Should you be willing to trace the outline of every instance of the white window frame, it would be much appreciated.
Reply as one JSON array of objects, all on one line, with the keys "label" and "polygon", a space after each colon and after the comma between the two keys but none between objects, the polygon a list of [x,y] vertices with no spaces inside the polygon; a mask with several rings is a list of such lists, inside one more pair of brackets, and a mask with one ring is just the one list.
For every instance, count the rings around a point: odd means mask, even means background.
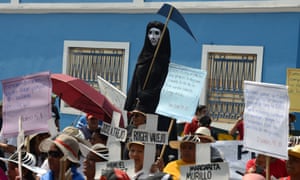
[{"label": "white window frame", "polygon": [[[124,67],[122,73],[122,84],[121,91],[125,93],[126,93],[127,89],[128,74],[129,54],[129,42],[117,42],[97,41],[75,41],[65,40],[64,43],[63,62],[62,66],[63,72],[63,74],[66,74],[68,56],[69,54],[69,49],[74,47],[85,48],[103,48],[108,49],[106,48],[115,49],[124,49],[124,62]],[[61,103],[61,112],[67,114],[81,115],[84,113],[76,109],[66,106],[64,102],[62,100]]]},{"label": "white window frame", "polygon": [[[207,70],[207,65],[208,57],[209,53],[224,53],[243,54],[256,54],[257,56],[256,73],[255,77],[255,81],[260,82],[261,80],[262,74],[263,54],[263,46],[242,46],[222,45],[206,45],[204,44],[202,48],[202,56],[201,69],[206,70]],[[206,104],[207,102],[207,96],[206,98],[207,90],[207,81],[205,81],[205,84],[200,97],[200,104]]]}]

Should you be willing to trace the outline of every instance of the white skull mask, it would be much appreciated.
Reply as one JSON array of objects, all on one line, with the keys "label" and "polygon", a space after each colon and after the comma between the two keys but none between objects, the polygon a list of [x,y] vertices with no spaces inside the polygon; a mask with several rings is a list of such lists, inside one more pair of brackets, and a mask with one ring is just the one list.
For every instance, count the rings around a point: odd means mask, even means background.
[{"label": "white skull mask", "polygon": [[158,44],[161,34],[161,30],[157,28],[153,27],[154,28],[149,29],[148,33],[148,37],[152,45],[152,46],[156,46]]}]

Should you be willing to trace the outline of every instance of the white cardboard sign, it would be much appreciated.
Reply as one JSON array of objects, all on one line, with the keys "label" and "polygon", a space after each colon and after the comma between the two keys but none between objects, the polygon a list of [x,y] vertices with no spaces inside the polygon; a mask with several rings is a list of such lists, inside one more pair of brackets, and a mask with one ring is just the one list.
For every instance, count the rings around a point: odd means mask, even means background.
[{"label": "white cardboard sign", "polygon": [[289,102],[288,90],[287,86],[283,85],[271,84],[247,81],[244,81],[244,96],[245,100],[244,123],[244,147],[249,150],[255,152],[278,158],[287,159],[288,157],[287,153],[288,141],[288,124]]},{"label": "white cardboard sign", "polygon": [[181,172],[181,180],[228,180],[229,178],[229,168],[228,163],[224,162],[220,163],[202,164],[197,165],[181,166],[180,170]]},{"label": "white cardboard sign", "polygon": [[163,144],[168,144],[168,132],[164,131],[146,130],[138,129],[134,129],[132,132],[132,140],[134,141],[138,141],[146,143]]}]

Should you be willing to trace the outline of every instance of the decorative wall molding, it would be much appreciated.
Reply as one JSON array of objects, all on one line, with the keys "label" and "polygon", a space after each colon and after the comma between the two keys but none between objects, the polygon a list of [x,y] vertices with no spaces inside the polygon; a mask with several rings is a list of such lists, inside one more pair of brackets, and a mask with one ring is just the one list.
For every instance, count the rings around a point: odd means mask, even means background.
[{"label": "decorative wall molding", "polygon": [[[18,13],[23,14],[40,13],[44,14],[45,13],[122,13],[133,14],[156,13],[158,9],[162,6],[163,2],[144,2],[140,0],[133,0],[132,2],[114,3],[103,3],[105,2],[97,3],[20,3],[16,0],[11,0],[11,3],[0,3],[0,13]],[[193,1],[185,2],[168,2],[177,8],[183,13],[253,13],[288,12],[300,12],[300,0],[261,0],[259,1],[255,0],[250,1],[202,1],[197,2]]]}]

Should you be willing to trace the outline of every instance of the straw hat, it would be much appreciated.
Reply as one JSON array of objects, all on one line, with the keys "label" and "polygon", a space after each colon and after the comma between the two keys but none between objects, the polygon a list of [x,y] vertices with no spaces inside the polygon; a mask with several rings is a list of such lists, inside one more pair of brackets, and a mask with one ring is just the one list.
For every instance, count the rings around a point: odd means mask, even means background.
[{"label": "straw hat", "polygon": [[52,140],[48,138],[41,142],[40,146],[39,147],[40,151],[44,152],[48,152],[50,148],[53,143],[61,150],[66,158],[72,162],[80,165],[78,156],[79,150],[79,146],[77,140],[73,137],[66,134],[61,134],[54,139],[56,140]]},{"label": "straw hat", "polygon": [[169,142],[170,147],[174,149],[178,149],[180,148],[180,144],[183,143],[188,143],[186,142],[192,143],[196,143],[194,144],[201,143],[201,141],[197,135],[185,135],[181,140],[177,140],[176,142],[176,140],[172,141]]},{"label": "straw hat", "polygon": [[139,145],[144,146],[144,143],[139,141],[132,141],[128,142],[126,146],[128,150],[129,150],[129,149],[132,144],[136,144]]},{"label": "straw hat", "polygon": [[[35,173],[37,173],[42,174],[46,172],[46,170],[38,167],[36,165],[36,157],[32,154],[28,152],[24,151],[22,151],[21,154],[21,158],[22,166],[31,171]],[[17,164],[19,164],[19,152],[16,152],[13,154],[8,158],[2,158],[1,156],[0,160],[7,162],[11,162]]]},{"label": "straw hat", "polygon": [[215,142],[215,139],[211,136],[211,132],[210,129],[209,129],[206,127],[200,127],[195,131],[195,135],[196,135],[201,138],[204,138],[210,141],[211,142]]},{"label": "straw hat", "polygon": [[297,145],[293,147],[288,150],[288,154],[297,158],[300,158],[300,145]]},{"label": "straw hat", "polygon": [[90,142],[87,140],[86,140],[84,135],[82,131],[79,129],[73,126],[68,126],[64,128],[62,132],[63,133],[73,137],[79,142],[85,144],[85,145],[90,147],[92,146]]},{"label": "straw hat", "polygon": [[145,116],[146,116],[146,114],[145,112],[144,114],[145,110],[140,104],[140,102],[139,98],[136,98],[136,102],[137,100],[136,105],[134,109],[134,110],[131,111],[131,114],[137,113],[142,115]]},{"label": "straw hat", "polygon": [[108,146],[104,146],[106,145],[100,143],[94,144],[91,148],[81,143],[79,143],[79,147],[81,152],[84,157],[87,157],[88,153],[91,152],[92,152],[98,156],[108,161],[109,159],[109,151],[107,147]]}]

